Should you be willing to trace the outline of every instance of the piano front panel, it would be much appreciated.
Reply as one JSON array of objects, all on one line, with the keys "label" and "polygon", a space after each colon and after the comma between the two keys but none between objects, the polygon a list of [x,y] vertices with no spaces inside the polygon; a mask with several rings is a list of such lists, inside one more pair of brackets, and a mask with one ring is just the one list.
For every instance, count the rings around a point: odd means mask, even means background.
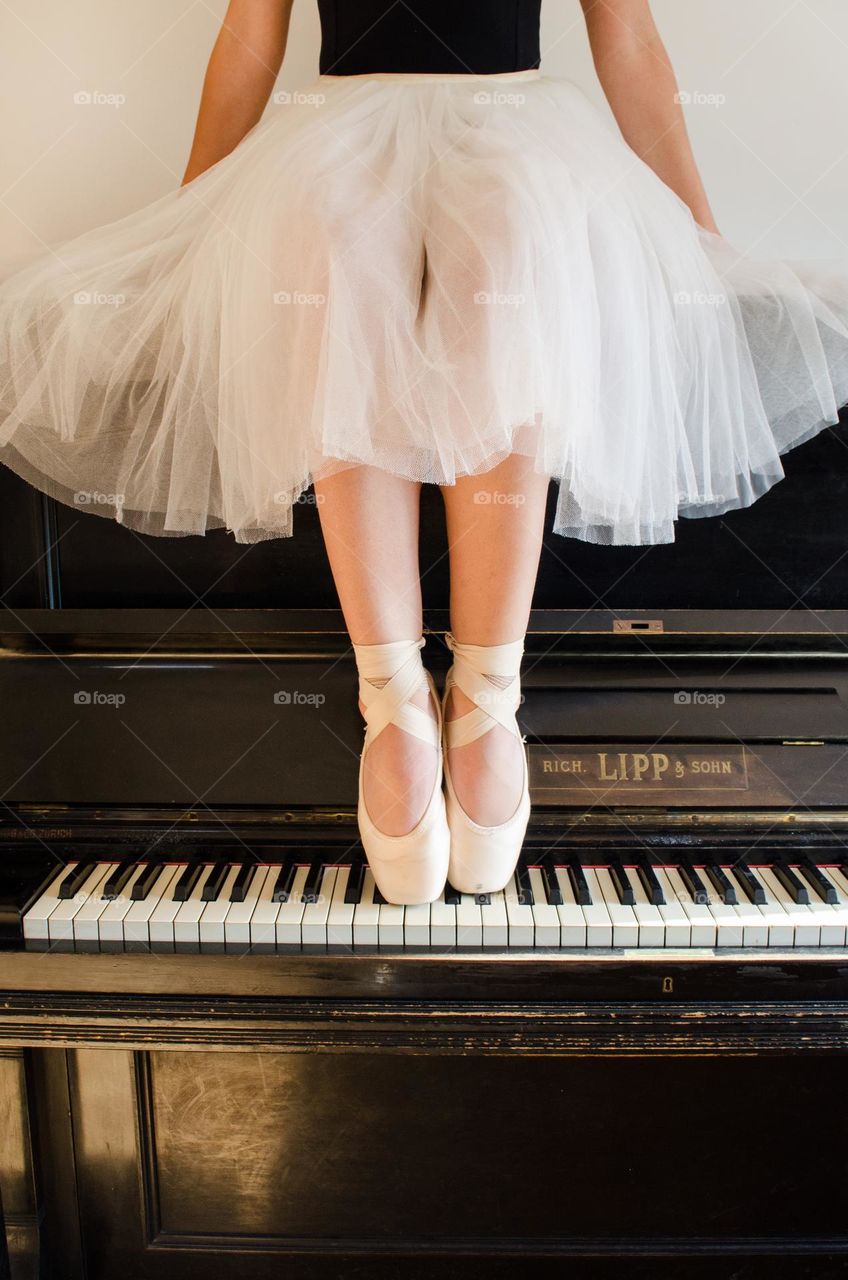
[{"label": "piano front panel", "polygon": [[[765,1090],[761,1062],[754,1057],[480,1056],[470,1044],[465,1052],[404,1054],[364,1044],[357,1052],[274,1051],[77,1049],[47,1077],[49,1100],[66,1097],[79,1166],[73,1186],[57,1187],[46,1209],[60,1218],[73,1194],[88,1276],[165,1280],[206,1277],[214,1250],[214,1274],[225,1279],[428,1277],[514,1275],[517,1264],[530,1276],[627,1277],[826,1277],[842,1275],[848,1254],[842,1190],[848,1171],[848,1126],[839,1105],[822,1121],[823,1100],[840,1098],[844,1075],[839,1058],[782,1060],[777,1090]],[[54,1274],[75,1275],[68,1250]]]}]

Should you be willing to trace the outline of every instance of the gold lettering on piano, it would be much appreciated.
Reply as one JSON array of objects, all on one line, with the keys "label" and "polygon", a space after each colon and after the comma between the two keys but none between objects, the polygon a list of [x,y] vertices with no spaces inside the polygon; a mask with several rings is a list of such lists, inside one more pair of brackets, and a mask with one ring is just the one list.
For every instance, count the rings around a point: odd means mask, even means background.
[{"label": "gold lettering on piano", "polygon": [[677,745],[647,746],[592,746],[531,744],[529,751],[531,786],[542,799],[556,800],[557,794],[572,802],[581,794],[588,800],[610,800],[613,804],[626,792],[628,801],[643,794],[647,797],[691,791],[746,791],[749,787],[747,751],[744,746]]}]

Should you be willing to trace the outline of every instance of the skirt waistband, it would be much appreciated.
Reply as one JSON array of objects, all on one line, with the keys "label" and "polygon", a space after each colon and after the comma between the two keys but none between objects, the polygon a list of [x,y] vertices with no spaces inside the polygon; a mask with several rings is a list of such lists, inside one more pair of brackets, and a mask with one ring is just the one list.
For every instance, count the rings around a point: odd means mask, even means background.
[{"label": "skirt waistband", "polygon": [[473,82],[482,84],[534,80],[539,79],[542,73],[538,67],[512,72],[484,74],[467,73],[416,73],[394,72],[371,72],[348,75],[321,74],[318,81],[325,82],[357,81],[372,80],[415,84],[424,83],[446,83]]}]

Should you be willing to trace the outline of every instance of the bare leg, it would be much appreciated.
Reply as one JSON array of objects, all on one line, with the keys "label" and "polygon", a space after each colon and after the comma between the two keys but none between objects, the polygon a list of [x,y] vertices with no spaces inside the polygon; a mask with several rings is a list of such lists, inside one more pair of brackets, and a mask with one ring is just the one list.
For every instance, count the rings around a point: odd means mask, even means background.
[{"label": "bare leg", "polygon": [[[421,637],[423,623],[418,552],[420,485],[365,465],[346,469],[315,484],[322,530],[347,629],[354,644],[368,645]],[[422,816],[433,788],[437,755],[428,744],[390,723],[372,742],[365,756],[363,785],[366,806],[375,825],[387,835],[401,835],[411,830]],[[422,689],[411,701],[435,714],[428,692]]]},{"label": "bare leg", "polygon": [[[534,472],[532,459],[514,454],[484,475],[464,477],[454,485],[443,487],[450,551],[451,591],[451,630],[459,642],[485,646],[503,644],[525,637],[540,556],[549,479]],[[482,825],[498,825],[511,817],[519,801],[522,773],[519,740],[498,724],[474,741],[450,751],[451,775],[460,804],[472,819]],[[470,711],[474,704],[459,690],[452,688],[445,708],[448,721]]]}]

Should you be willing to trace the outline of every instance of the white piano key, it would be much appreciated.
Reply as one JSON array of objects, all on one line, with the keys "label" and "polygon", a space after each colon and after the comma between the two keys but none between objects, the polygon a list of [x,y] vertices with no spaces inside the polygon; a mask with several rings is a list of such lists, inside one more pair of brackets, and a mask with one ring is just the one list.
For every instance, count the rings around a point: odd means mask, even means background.
[{"label": "white piano key", "polygon": [[380,903],[379,907],[378,926],[378,945],[382,948],[398,948],[404,946],[404,924],[405,908],[402,904]]},{"label": "white piano key", "polygon": [[256,873],[243,901],[233,903],[225,921],[225,949],[229,952],[244,952],[248,947],[260,951],[276,950],[276,923],[280,904],[273,901],[273,893],[280,868],[279,864],[257,866]]},{"label": "white piano key", "polygon": [[456,907],[445,902],[444,890],[438,899],[431,903],[430,917],[431,947],[446,948],[456,947],[457,938]]},{"label": "white piano key", "polygon": [[821,946],[844,946],[848,941],[848,897],[832,873],[835,868],[820,866],[821,874],[836,888],[838,901],[834,904],[826,904],[817,899],[815,905],[821,910],[817,913],[821,929]]},{"label": "white piano key", "polygon": [[225,923],[229,912],[235,904],[230,902],[230,894],[241,869],[239,865],[233,865],[229,868],[217,900],[206,903],[199,921],[199,942],[202,951],[222,952],[225,948]]},{"label": "white piano key", "polygon": [[761,948],[773,945],[769,940],[774,929],[774,937],[779,938],[782,930],[785,936],[785,919],[780,911],[775,912],[775,903],[765,909],[757,904],[752,904],[745,893],[741,883],[735,875],[731,866],[725,864],[722,868],[736,894],[737,904],[731,908],[735,913],[743,931],[742,946],[748,948]]},{"label": "white piano key", "polygon": [[405,946],[413,949],[430,947],[430,903],[408,905],[405,910],[404,926]]},{"label": "white piano key", "polygon": [[297,867],[288,901],[280,904],[275,931],[277,947],[299,947],[301,943],[301,927],[305,905],[301,899],[311,868],[307,865],[301,865]]},{"label": "white piano key", "polygon": [[689,948],[692,944],[692,927],[691,922],[682,904],[678,899],[675,889],[665,873],[665,868],[655,865],[654,870],[663,892],[665,902],[657,907],[665,929],[665,946],[671,948]]},{"label": "white piano key", "polygon": [[597,877],[595,867],[584,866],[583,871],[593,902],[582,907],[587,929],[587,947],[610,948],[613,944],[613,926],[604,896],[604,891]]},{"label": "white piano key", "polygon": [[[841,947],[845,945],[845,927],[848,923],[848,913],[835,902],[823,902],[811,885],[810,892],[810,904],[806,907],[810,916],[810,923],[819,930],[819,941],[815,946],[826,947]],[[822,876],[833,884],[833,878],[829,877],[824,868],[820,868]],[[807,943],[797,942],[797,946],[803,946]],[[797,867],[794,874],[798,874]]]},{"label": "white piano key", "polygon": [[49,937],[48,919],[51,914],[58,906],[62,900],[58,898],[58,889],[67,874],[78,866],[78,862],[70,862],[59,868],[48,886],[24,916],[23,931],[25,939],[33,941],[46,941]]},{"label": "white piano key", "polygon": [[357,947],[376,948],[379,943],[379,924],[380,908],[374,901],[375,882],[370,868],[366,867],[360,901],[355,906],[353,926],[354,944]]},{"label": "white piano key", "polygon": [[667,883],[671,893],[682,908],[688,918],[691,929],[690,946],[714,948],[717,944],[717,923],[707,903],[693,900],[678,868],[674,867],[657,868],[658,877],[663,884]]},{"label": "white piano key", "polygon": [[769,882],[760,875],[761,867],[752,867],[749,863],[748,868],[765,893],[767,901],[758,903],[758,909],[769,930],[769,947],[794,947],[795,932],[793,923],[785,912],[780,901],[773,891]]},{"label": "white piano key", "polygon": [[[260,897],[267,885],[269,896],[273,889],[278,869],[257,864],[255,873],[242,901],[230,903],[224,922],[224,951],[241,955],[250,949],[253,939],[252,934],[254,915],[258,908]],[[272,918],[271,927],[265,937],[266,945],[264,949],[275,950],[275,939],[273,928],[278,904],[271,903]]]},{"label": "white piano key", "polygon": [[793,945],[801,947],[817,947],[821,945],[821,929],[809,905],[796,904],[770,868],[765,866],[756,866],[753,870],[785,912],[787,919],[793,930]]},{"label": "white piano key", "polygon": [[529,867],[528,877],[535,902],[531,909],[534,922],[535,947],[559,947],[561,940],[560,918],[557,908],[548,903],[545,891],[545,884],[541,871],[537,868]]},{"label": "white piano key", "polygon": [[178,874],[178,868],[172,864],[165,864],[145,900],[132,903],[123,923],[124,939],[124,946],[127,951],[147,951],[150,946],[150,921],[154,912],[159,904],[170,892]]},{"label": "white piano key", "polygon": [[167,894],[158,903],[149,920],[149,932],[151,948],[157,950],[174,950],[174,920],[183,903],[175,900],[173,894],[177,881],[184,871],[187,863],[176,863],[175,869],[177,873],[168,887]]},{"label": "white piano key", "polygon": [[213,871],[213,864],[206,864],[203,869],[187,900],[181,904],[173,922],[175,950],[199,950],[199,922],[204,910],[208,904],[204,903],[201,896],[203,888]]},{"label": "white piano key", "polygon": [[98,934],[97,921],[108,904],[101,894],[104,883],[116,868],[117,863],[99,863],[73,899],[64,901],[48,918],[50,941],[71,941],[88,944],[95,949],[98,944]]},{"label": "white piano key", "polygon": [[848,901],[848,878],[839,866],[831,864],[821,868],[836,886],[842,901],[844,902]]},{"label": "white piano key", "polygon": [[336,867],[336,876],[327,924],[327,937],[329,946],[336,947],[352,948],[353,944],[354,903],[345,903],[345,896],[350,878],[351,868],[348,864]]},{"label": "white piano key", "polygon": [[514,875],[508,883],[504,890],[504,896],[508,922],[509,948],[534,948],[534,924],[532,908],[520,902],[520,891]]},{"label": "white piano key", "polygon": [[482,947],[483,936],[482,913],[482,908],[476,900],[475,895],[463,893],[456,909],[457,946],[462,947]]},{"label": "white piano key", "polygon": [[563,899],[563,903],[556,908],[560,922],[560,945],[565,948],[584,948],[587,944],[587,931],[586,920],[582,909],[576,900],[567,868],[558,866],[555,870],[556,879]]},{"label": "white piano key", "polygon": [[638,944],[640,948],[663,947],[667,945],[665,923],[658,907],[651,903],[636,868],[625,866],[625,874],[633,891],[635,900],[632,909],[638,923]]},{"label": "white piano key", "polygon": [[595,870],[598,883],[601,889],[613,928],[613,947],[634,948],[639,947],[639,926],[633,909],[619,901],[612,878],[607,868],[598,866]]},{"label": "white piano key", "polygon": [[303,946],[315,947],[326,949],[328,938],[327,925],[338,870],[333,866],[326,866],[323,870],[318,888],[317,902],[306,904],[301,924],[301,938]]},{"label": "white piano key", "polygon": [[507,948],[509,943],[508,922],[505,899],[502,891],[488,895],[489,901],[481,905],[481,922],[484,948]]},{"label": "white piano key", "polygon": [[120,949],[124,948],[125,928],[125,921],[133,904],[131,896],[133,887],[138,879],[148,871],[147,864],[141,863],[134,871],[119,895],[107,903],[97,922],[97,931],[101,947],[105,949]]},{"label": "white piano key", "polygon": [[[706,876],[702,866],[697,869],[708,893],[707,904],[716,926],[716,947],[742,948],[745,928],[738,906],[725,904]],[[750,928],[754,928],[753,917],[750,922]]]}]

